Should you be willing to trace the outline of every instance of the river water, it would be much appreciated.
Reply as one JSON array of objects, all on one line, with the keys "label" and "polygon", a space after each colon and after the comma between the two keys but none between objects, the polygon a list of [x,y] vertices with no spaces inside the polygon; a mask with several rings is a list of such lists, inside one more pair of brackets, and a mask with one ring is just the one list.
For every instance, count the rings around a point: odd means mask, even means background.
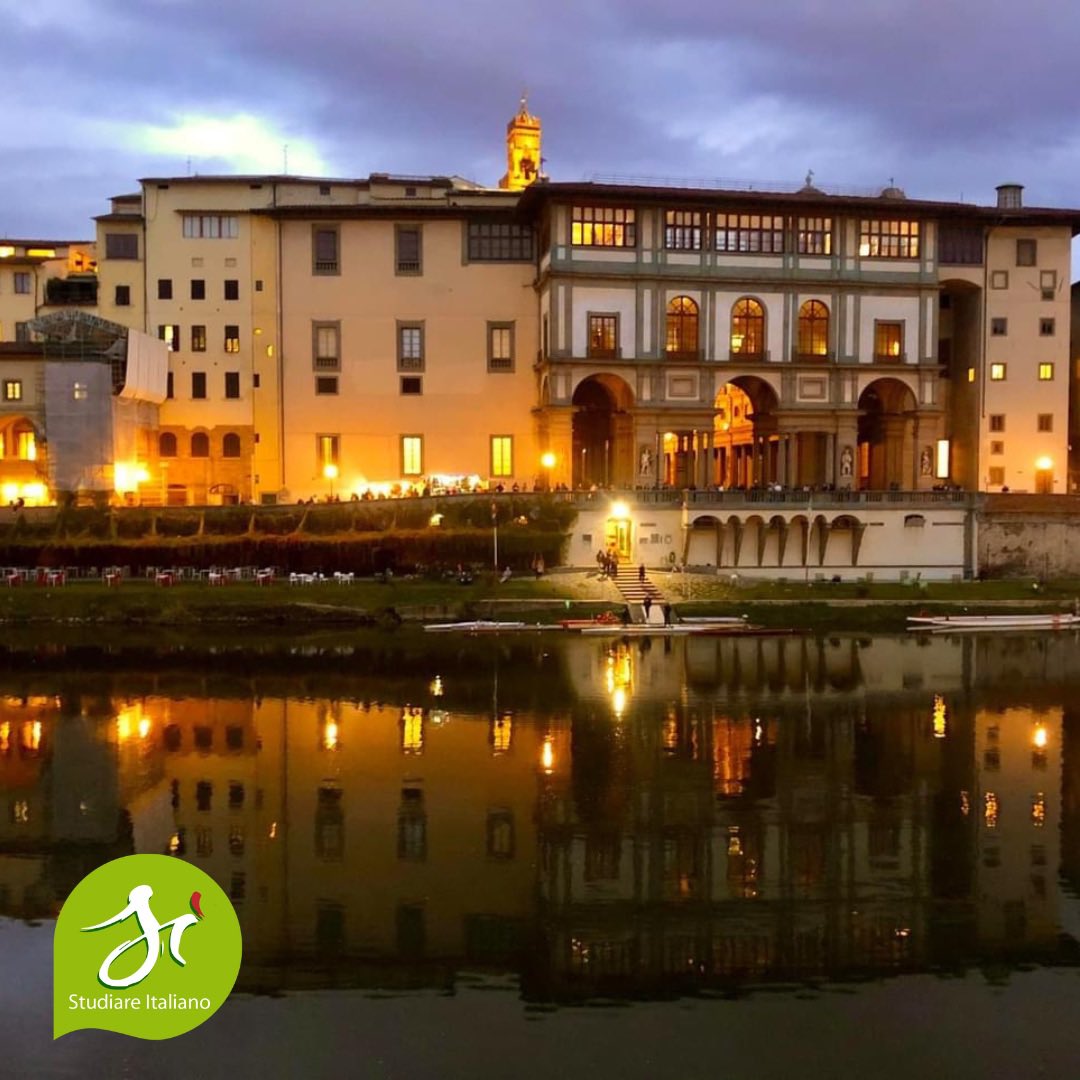
[{"label": "river water", "polygon": [[[1073,635],[855,636],[617,640],[551,635],[471,639],[410,633],[259,640],[7,643],[0,656],[0,1076],[368,1076],[1051,1077],[1075,1075],[1080,1059],[1080,900],[1080,644]],[[84,1031],[51,1043],[51,922],[71,887],[96,865],[131,852],[170,852],[204,867],[232,897],[244,929],[244,962],[234,996],[203,1028],[161,1045]]]}]

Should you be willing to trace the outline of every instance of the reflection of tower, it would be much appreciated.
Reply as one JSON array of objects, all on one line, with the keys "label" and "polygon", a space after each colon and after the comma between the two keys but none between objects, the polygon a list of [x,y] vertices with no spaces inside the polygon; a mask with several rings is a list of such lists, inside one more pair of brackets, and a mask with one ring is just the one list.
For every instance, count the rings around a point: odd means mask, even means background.
[{"label": "reflection of tower", "polygon": [[529,113],[526,98],[523,94],[517,113],[507,125],[507,172],[498,184],[500,188],[515,191],[521,191],[536,179],[540,170],[541,124],[539,118]]}]

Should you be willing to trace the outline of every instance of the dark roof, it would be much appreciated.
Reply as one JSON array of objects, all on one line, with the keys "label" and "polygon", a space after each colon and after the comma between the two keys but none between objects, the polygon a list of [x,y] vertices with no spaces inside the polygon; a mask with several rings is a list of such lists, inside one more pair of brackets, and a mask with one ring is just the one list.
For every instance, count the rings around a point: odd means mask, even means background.
[{"label": "dark roof", "polygon": [[44,355],[45,347],[43,342],[27,342],[1,341],[0,346],[0,358],[6,361],[17,360],[40,360]]},{"label": "dark roof", "polygon": [[22,246],[36,248],[50,248],[91,245],[96,241],[92,239],[73,240],[65,239],[44,239],[38,238],[32,239],[10,238],[0,236],[0,245]]},{"label": "dark roof", "polygon": [[108,213],[94,216],[92,220],[99,222],[123,222],[139,224],[143,222],[144,218],[141,214],[121,213]]},{"label": "dark roof", "polygon": [[524,189],[521,198],[522,213],[534,212],[547,201],[587,200],[608,203],[633,201],[671,206],[732,207],[762,210],[768,207],[805,209],[816,212],[856,211],[871,212],[878,215],[967,219],[988,224],[1069,225],[1074,233],[1080,232],[1080,209],[1030,207],[1004,208],[957,202],[921,200],[898,196],[829,195],[816,190],[778,192],[587,182],[561,182],[539,181]]}]

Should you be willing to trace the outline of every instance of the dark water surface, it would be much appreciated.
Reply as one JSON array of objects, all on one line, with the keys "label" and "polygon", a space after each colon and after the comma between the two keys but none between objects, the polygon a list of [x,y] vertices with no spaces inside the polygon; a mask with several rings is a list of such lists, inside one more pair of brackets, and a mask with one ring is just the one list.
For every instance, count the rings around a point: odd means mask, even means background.
[{"label": "dark water surface", "polygon": [[[1070,1077],[1080,1073],[1080,643],[1073,635],[605,640],[553,635],[471,639],[414,634],[263,640],[0,643],[0,1076],[305,1077],[339,1076]],[[75,882],[100,863],[131,852],[170,852],[202,866],[233,897],[244,932],[245,960],[234,996],[199,1030],[161,1045],[85,1031],[51,1043],[51,922]]]}]

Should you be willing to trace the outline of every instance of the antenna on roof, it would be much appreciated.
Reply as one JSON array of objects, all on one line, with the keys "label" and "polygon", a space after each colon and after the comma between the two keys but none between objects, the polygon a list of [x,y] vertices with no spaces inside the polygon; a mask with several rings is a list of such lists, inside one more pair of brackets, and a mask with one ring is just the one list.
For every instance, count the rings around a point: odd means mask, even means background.
[{"label": "antenna on roof", "polygon": [[288,174],[288,143],[283,144],[283,176]]},{"label": "antenna on roof", "polygon": [[191,177],[192,158],[188,156],[186,164],[187,176]]}]

